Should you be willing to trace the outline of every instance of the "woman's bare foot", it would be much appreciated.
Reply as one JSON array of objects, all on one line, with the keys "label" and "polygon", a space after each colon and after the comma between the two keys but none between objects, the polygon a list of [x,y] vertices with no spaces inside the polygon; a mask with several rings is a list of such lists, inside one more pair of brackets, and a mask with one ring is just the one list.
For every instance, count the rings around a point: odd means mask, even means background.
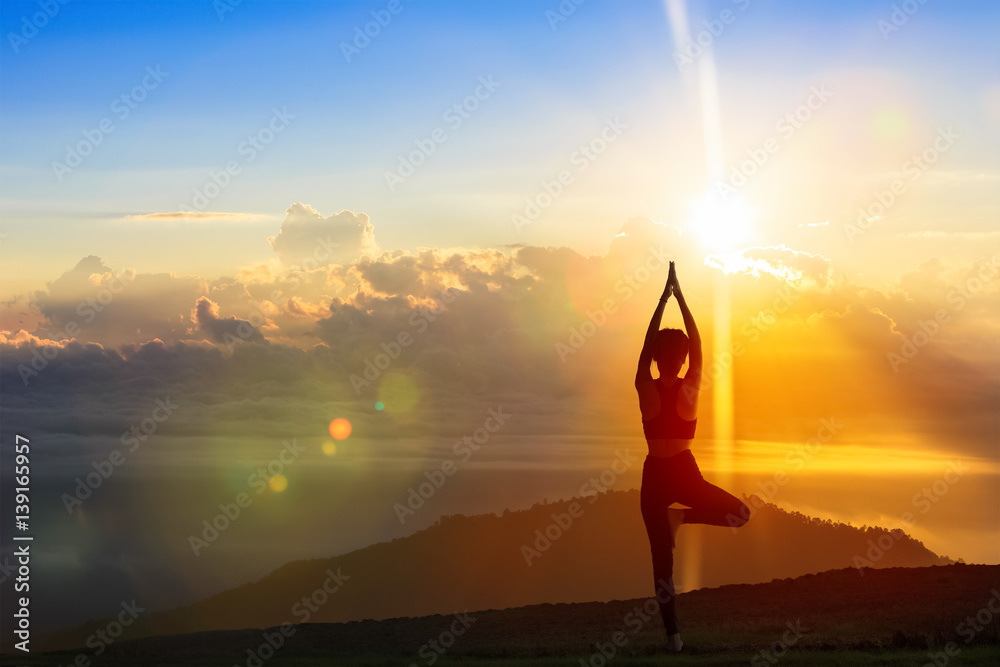
[{"label": "woman's bare foot", "polygon": [[671,652],[680,652],[682,648],[683,643],[678,632],[674,634],[669,635],[667,641],[667,650]]},{"label": "woman's bare foot", "polygon": [[672,548],[676,546],[676,535],[677,531],[684,521],[684,510],[675,508],[668,508],[667,512]]}]

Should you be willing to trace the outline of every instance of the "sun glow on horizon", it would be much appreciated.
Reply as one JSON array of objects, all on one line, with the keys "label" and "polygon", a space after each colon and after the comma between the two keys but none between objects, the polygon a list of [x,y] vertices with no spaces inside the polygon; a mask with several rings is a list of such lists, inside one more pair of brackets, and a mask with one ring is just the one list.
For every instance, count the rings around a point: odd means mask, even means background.
[{"label": "sun glow on horizon", "polygon": [[[993,460],[960,455],[948,450],[929,449],[916,443],[901,443],[890,446],[883,444],[876,446],[858,443],[839,443],[738,440],[730,444],[736,445],[727,467],[722,467],[717,456],[706,457],[703,468],[721,473],[763,474],[770,476],[779,473],[789,476],[801,474],[837,474],[882,476],[891,475],[940,475],[953,464],[967,467],[969,475],[1000,475],[1000,463]],[[706,440],[700,446],[711,450],[724,449],[730,443]],[[858,461],[865,461],[863,466],[858,465]]]}]

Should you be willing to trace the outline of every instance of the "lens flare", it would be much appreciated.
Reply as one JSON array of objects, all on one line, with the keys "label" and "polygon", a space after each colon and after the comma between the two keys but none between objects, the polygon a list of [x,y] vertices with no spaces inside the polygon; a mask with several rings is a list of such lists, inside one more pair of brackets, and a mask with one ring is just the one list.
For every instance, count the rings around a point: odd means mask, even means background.
[{"label": "lens flare", "polygon": [[381,401],[377,401],[375,404],[375,409],[378,411],[382,411],[384,408],[384,403]]},{"label": "lens flare", "polygon": [[337,446],[335,442],[327,441],[322,444],[322,450],[324,454],[331,457],[336,455],[337,451]]},{"label": "lens flare", "polygon": [[288,484],[287,478],[283,475],[278,474],[271,477],[268,483],[271,490],[277,493],[283,492],[287,488]]},{"label": "lens flare", "polygon": [[346,418],[336,418],[330,422],[329,429],[330,435],[336,440],[344,440],[350,436],[352,431],[352,425]]}]

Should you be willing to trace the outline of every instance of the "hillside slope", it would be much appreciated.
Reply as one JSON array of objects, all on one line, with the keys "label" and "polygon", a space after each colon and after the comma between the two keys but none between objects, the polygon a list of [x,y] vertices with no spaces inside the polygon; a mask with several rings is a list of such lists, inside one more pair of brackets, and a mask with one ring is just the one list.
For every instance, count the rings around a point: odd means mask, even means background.
[{"label": "hillside slope", "polygon": [[[584,602],[645,597],[651,592],[652,578],[648,545],[639,510],[638,492],[633,490],[536,506],[502,515],[451,516],[416,534],[332,558],[291,562],[257,581],[224,592],[190,606],[140,617],[129,630],[129,637],[273,626],[286,622],[328,622],[420,616],[470,609],[498,609],[543,603]],[[875,562],[876,567],[914,567],[948,563],[908,537],[821,521],[764,504],[746,526],[736,532],[726,527],[684,526],[679,534],[676,570],[678,591],[728,584],[749,584],[853,566],[855,556],[865,556],[874,542],[892,546]],[[67,631],[43,643],[47,647],[79,646],[102,621]],[[694,565],[698,567],[697,582],[690,576]]]}]

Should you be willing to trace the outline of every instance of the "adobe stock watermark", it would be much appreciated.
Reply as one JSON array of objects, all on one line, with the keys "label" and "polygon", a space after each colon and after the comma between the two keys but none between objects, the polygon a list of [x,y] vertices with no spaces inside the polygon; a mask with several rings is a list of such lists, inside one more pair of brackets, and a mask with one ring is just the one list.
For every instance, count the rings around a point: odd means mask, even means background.
[{"label": "adobe stock watermark", "polygon": [[893,371],[897,374],[901,366],[910,363],[918,354],[939,332],[942,326],[951,319],[952,313],[960,311],[975,295],[983,290],[1000,272],[1000,260],[995,259],[982,259],[977,262],[977,273],[962,284],[952,288],[946,296],[946,301],[955,307],[951,309],[941,308],[935,311],[933,318],[926,320],[918,320],[919,329],[910,336],[904,336],[899,352],[887,352],[887,359]]},{"label": "adobe stock watermark", "polygon": [[[759,341],[762,333],[775,326],[779,320],[779,316],[789,311],[792,306],[800,297],[799,291],[792,291],[787,283],[778,290],[769,307],[758,311],[757,315],[748,317],[743,323],[739,330],[742,337],[748,339],[748,343],[755,343]],[[736,359],[742,357],[747,352],[747,347],[742,338],[732,341],[729,349],[713,353],[703,368],[700,392],[704,395],[723,374],[733,367]],[[691,391],[686,385],[684,391]]]},{"label": "adobe stock watermark", "polygon": [[458,470],[461,463],[468,462],[506,422],[512,415],[508,413],[503,413],[502,405],[488,410],[488,415],[481,426],[475,429],[471,435],[466,435],[454,443],[452,449],[457,459],[445,459],[436,470],[430,470],[423,472],[426,480],[415,486],[409,487],[405,504],[397,502],[392,507],[402,525],[429,501]]},{"label": "adobe stock watermark", "polygon": [[[86,639],[85,646],[91,649],[95,657],[101,656],[111,644],[121,637],[127,627],[131,626],[134,622],[146,609],[138,606],[134,598],[130,603],[123,601],[120,605],[122,609],[113,620],[109,621],[105,627],[96,631]],[[89,667],[92,663],[86,652],[81,652],[65,667]]]},{"label": "adobe stock watermark", "polygon": [[[773,474],[771,480],[756,483],[759,492],[748,498],[748,502],[743,504],[739,517],[731,512],[726,515],[727,522],[734,534],[760,510],[763,506],[777,495],[779,489],[787,485],[791,479],[784,469],[778,469]],[[815,436],[806,440],[804,444],[798,445],[786,455],[785,461],[794,473],[803,469],[805,465],[817,456],[825,444],[830,443],[843,427],[834,417],[821,419]]]},{"label": "adobe stock watermark", "polygon": [[790,621],[786,622],[787,629],[783,634],[781,639],[752,657],[749,663],[754,667],[765,667],[769,665],[777,664],[780,658],[806,634],[811,631],[809,628],[803,627],[800,619],[796,619],[794,624]]},{"label": "adobe stock watermark", "polygon": [[[874,567],[905,535],[904,528],[910,528],[918,522],[913,512],[907,511],[900,515],[900,522],[888,531],[883,533],[875,540],[868,539],[868,548],[864,555],[854,555],[852,563],[863,577],[865,567]],[[958,483],[969,469],[961,460],[949,462],[947,468],[941,477],[936,480],[929,486],[924,487],[911,498],[911,505],[925,516],[949,491],[951,487]]]},{"label": "adobe stock watermark", "polygon": [[279,110],[273,107],[270,119],[254,133],[248,135],[236,148],[236,152],[243,160],[230,160],[220,169],[210,171],[204,185],[193,189],[190,204],[178,204],[178,210],[185,212],[203,212],[226,189],[231,185],[234,177],[242,173],[243,168],[250,163],[273,142],[277,135],[283,132],[296,116],[287,112],[287,106]]},{"label": "adobe stock watermark", "polygon": [[[686,45],[680,46],[674,53],[673,58],[675,63],[680,71],[692,64],[705,53],[724,32],[727,26],[735,22],[738,14],[729,8],[721,10],[717,18],[703,20],[701,25],[705,26],[695,34],[693,40],[689,40]],[[741,11],[745,11],[751,4],[751,0],[732,0],[733,4]]]},{"label": "adobe stock watermark", "polygon": [[381,376],[402,353],[402,350],[413,343],[416,335],[422,334],[436,318],[447,309],[446,305],[453,302],[460,291],[454,287],[450,287],[438,293],[440,298],[432,298],[432,306],[420,306],[408,319],[409,329],[401,330],[392,341],[380,343],[381,352],[365,358],[363,377],[353,373],[349,378],[357,396],[361,395],[361,390],[368,387]]},{"label": "adobe stock watermark", "polygon": [[[523,544],[520,548],[520,552],[528,566],[545,552],[568,531],[575,521],[583,516],[585,508],[580,502],[571,501],[565,513],[551,513],[552,522],[543,528],[534,530],[534,541],[530,544]],[[579,489],[579,495],[584,498],[589,498],[588,504],[592,505],[598,498],[598,494],[605,492],[613,486],[620,476],[632,467],[637,459],[627,448],[624,453],[616,449],[616,457],[612,464],[598,475],[585,482]]]},{"label": "adobe stock watermark", "polygon": [[[70,515],[106,481],[111,477],[117,468],[125,463],[126,457],[121,449],[113,449],[106,458],[90,463],[94,470],[82,478],[76,477],[77,485],[73,494],[63,493],[61,499]],[[120,441],[123,447],[127,447],[129,453],[134,453],[139,446],[155,434],[159,428],[179,407],[168,396],[164,399],[156,398],[156,405],[150,415],[121,434]]]},{"label": "adobe stock watermark", "polygon": [[371,10],[370,14],[373,20],[360,25],[355,25],[353,38],[351,42],[341,41],[339,47],[348,65],[354,57],[358,55],[372,43],[392,21],[394,17],[403,11],[404,7],[401,0],[389,0],[384,9]]},{"label": "adobe stock watermark", "polygon": [[[203,520],[200,536],[193,533],[188,536],[188,543],[196,557],[213,544],[253,503],[254,498],[246,492],[239,492],[231,502],[218,504],[220,512],[210,519]],[[283,474],[287,466],[295,462],[307,448],[298,445],[295,438],[291,442],[283,441],[283,446],[277,457],[250,474],[247,479],[247,486],[254,490],[257,497],[267,489],[272,478]]]},{"label": "adobe stock watermark", "polygon": [[641,607],[637,605],[623,616],[622,622],[624,629],[616,630],[606,642],[598,642],[594,645],[596,650],[588,657],[579,659],[580,667],[604,667],[619,654],[620,650],[629,643],[630,637],[626,630],[630,631],[631,635],[636,635],[650,622],[657,622],[661,605],[668,603],[675,596],[675,591],[672,581],[665,581],[660,578],[654,591],[654,596],[645,600]]},{"label": "adobe stock watermark", "polygon": [[[384,172],[385,181],[391,192],[395,192],[396,188],[414,174],[451,136],[444,127],[437,127],[425,137],[414,140],[415,149],[404,155],[398,155],[397,169]],[[489,99],[503,83],[494,80],[492,74],[478,77],[478,84],[472,93],[450,106],[442,115],[442,119],[447,125],[451,132],[457,131],[485,101]]]},{"label": "adobe stock watermark", "polygon": [[[619,304],[614,298],[606,298],[597,309],[586,311],[586,319],[569,329],[570,334],[566,342],[557,342],[554,349],[564,364],[567,358],[582,348],[585,344],[607,321],[609,317],[617,311]],[[623,301],[627,301],[654,275],[668,265],[669,261],[663,246],[648,246],[646,260],[633,271],[627,272],[614,284],[614,293],[623,295]]]},{"label": "adobe stock watermark", "polygon": [[888,19],[880,18],[876,21],[876,25],[880,32],[884,41],[888,41],[891,34],[901,29],[918,10],[929,0],[905,0],[898,4],[893,4],[891,12]]},{"label": "adobe stock watermark", "polygon": [[565,22],[574,14],[578,7],[586,2],[586,0],[561,0],[555,10],[549,9],[545,11],[544,15],[549,25],[551,31],[555,32],[560,24]]},{"label": "adobe stock watermark", "polygon": [[[99,121],[95,128],[86,128],[82,130],[83,139],[73,145],[67,145],[63,162],[53,161],[51,166],[58,181],[62,182],[66,176],[82,165],[86,157],[92,154],[97,147],[102,144],[106,136],[115,131],[116,127],[114,118],[108,116]],[[169,72],[163,72],[158,64],[155,68],[147,66],[141,82],[130,90],[115,98],[110,105],[110,111],[118,121],[124,121],[148,97],[149,93],[159,87],[163,80],[169,76]]]},{"label": "adobe stock watermark", "polygon": [[885,214],[904,193],[951,148],[960,136],[950,126],[946,128],[938,127],[936,136],[929,146],[913,156],[902,165],[902,176],[891,181],[885,189],[876,190],[873,194],[873,200],[858,209],[858,215],[854,223],[844,223],[843,228],[848,240],[852,243],[872,227],[874,223],[881,219]]},{"label": "adobe stock watermark", "polygon": [[242,4],[243,0],[213,0],[213,8],[215,11],[220,22],[224,22],[226,16],[225,15],[234,11],[236,7]]},{"label": "adobe stock watermark", "polygon": [[[461,613],[453,614],[454,618],[450,625],[435,638],[431,639],[422,645],[417,651],[418,655],[428,666],[433,665],[456,643],[457,639],[465,634],[478,619],[465,611]],[[409,667],[419,667],[418,663],[410,663]]]},{"label": "adobe stock watermark", "polygon": [[37,3],[39,10],[29,15],[22,16],[20,30],[17,32],[9,31],[7,35],[8,42],[15,54],[19,54],[21,47],[25,45],[33,38],[59,13],[61,6],[67,4],[70,0],[39,0]]},{"label": "adobe stock watermark", "polygon": [[309,594],[304,596],[291,607],[290,614],[300,619],[294,625],[292,621],[284,621],[271,632],[265,630],[262,634],[263,641],[255,647],[246,650],[247,658],[243,664],[247,667],[261,667],[264,663],[275,655],[296,632],[299,623],[307,623],[343,586],[350,576],[342,573],[338,566],[335,572],[328,568],[325,572],[324,581]]},{"label": "adobe stock watermark", "polygon": [[[103,283],[97,293],[79,302],[75,310],[85,324],[91,324],[113,302],[114,298],[135,281],[135,270],[129,269],[112,275],[110,279]],[[50,362],[57,358],[63,348],[55,345],[44,345],[33,347],[30,364],[18,364],[18,372],[25,386],[47,368]],[[73,339],[82,331],[81,325],[74,319],[65,323],[61,331],[54,334],[53,341],[64,342]]]},{"label": "adobe stock watermark", "polygon": [[[758,148],[746,149],[747,158],[731,169],[728,178],[724,181],[716,181],[716,190],[723,202],[727,201],[730,196],[736,194],[769,160],[771,156],[777,153],[781,146],[780,140],[769,136]],[[818,86],[811,86],[809,94],[802,104],[776,121],[774,128],[786,142],[800,129],[813,118],[814,113],[821,109],[834,94],[825,87],[825,83]]]},{"label": "adobe stock watermark", "polygon": [[543,179],[536,194],[525,199],[525,204],[522,210],[511,215],[511,220],[517,232],[521,232],[523,228],[531,224],[570,186],[575,182],[577,175],[581,174],[596,160],[607,151],[608,147],[617,140],[628,125],[617,117],[606,119],[602,130],[585,144],[581,144],[570,156],[569,164],[577,169],[561,169],[552,180]]},{"label": "adobe stock watermark", "polygon": [[[557,342],[554,347],[562,362],[578,350],[607,322],[608,316],[616,312],[619,304],[612,298],[608,298],[595,310],[588,310],[586,319],[569,329],[570,334],[566,342]],[[799,294],[785,285],[772,301],[771,306],[748,318],[741,326],[740,333],[754,343],[758,341],[762,333],[775,325],[779,315],[788,311],[794,302],[799,299]],[[614,285],[614,292],[624,295],[622,301],[629,300],[644,283],[668,261],[662,246],[656,249],[651,246],[645,264],[626,274]],[[708,361],[703,372],[701,391],[705,391],[741,356],[747,351],[742,339],[731,343],[730,349],[715,353]]]},{"label": "adobe stock watermark", "polygon": [[[955,630],[958,635],[964,639],[964,644],[968,645],[980,633],[990,627],[995,616],[1000,615],[1000,592],[995,588],[990,590],[991,596],[983,607],[957,625]],[[958,656],[962,649],[956,641],[948,641],[940,652],[927,652],[929,660],[923,667],[946,667],[952,659]]]}]

